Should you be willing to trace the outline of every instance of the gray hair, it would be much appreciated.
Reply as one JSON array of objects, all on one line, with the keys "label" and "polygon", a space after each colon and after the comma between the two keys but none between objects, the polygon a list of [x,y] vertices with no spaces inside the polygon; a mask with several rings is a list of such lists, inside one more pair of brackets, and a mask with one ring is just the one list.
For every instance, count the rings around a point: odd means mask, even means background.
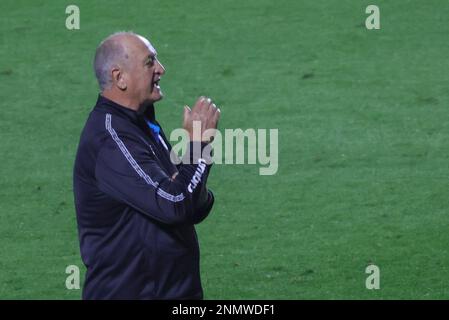
[{"label": "gray hair", "polygon": [[109,36],[102,41],[96,50],[94,61],[94,69],[97,80],[101,91],[108,89],[112,86],[112,77],[110,72],[113,67],[118,66],[122,66],[126,64],[126,60],[128,59],[128,55],[125,48],[123,44],[116,40],[116,36],[125,35],[133,35],[138,36],[133,32],[128,32],[120,31],[122,32],[117,32]]}]

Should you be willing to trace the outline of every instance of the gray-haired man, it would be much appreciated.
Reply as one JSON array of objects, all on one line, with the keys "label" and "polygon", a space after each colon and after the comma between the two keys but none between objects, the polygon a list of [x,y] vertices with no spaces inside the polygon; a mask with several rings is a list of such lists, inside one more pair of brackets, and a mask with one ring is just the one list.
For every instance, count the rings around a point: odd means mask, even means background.
[{"label": "gray-haired man", "polygon": [[192,121],[201,121],[201,132],[217,128],[220,111],[209,98],[200,97],[192,110],[185,105],[183,126],[189,133],[191,140],[188,149],[187,162],[176,166],[169,160],[171,147],[155,117],[153,103],[163,98],[159,83],[166,70],[158,60],[156,51],[147,39],[133,33],[117,33],[105,39],[96,50],[94,67],[101,91],[96,105],[90,114],[81,136],[74,169],[74,193],[82,258],[87,268],[82,298],[89,299],[201,299],[203,294],[200,280],[198,243],[194,225],[202,221],[210,212],[214,202],[213,193],[205,187],[210,167],[207,161],[193,151],[198,147],[202,150],[210,147],[208,141],[194,140]]}]

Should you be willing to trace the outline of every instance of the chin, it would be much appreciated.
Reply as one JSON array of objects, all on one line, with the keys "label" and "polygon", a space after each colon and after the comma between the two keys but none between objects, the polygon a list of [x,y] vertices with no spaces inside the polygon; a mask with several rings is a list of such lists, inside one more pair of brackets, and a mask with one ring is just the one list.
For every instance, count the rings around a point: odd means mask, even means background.
[{"label": "chin", "polygon": [[154,97],[151,99],[154,103],[155,102],[159,101],[163,99],[163,95],[162,93],[160,94],[156,97]]}]

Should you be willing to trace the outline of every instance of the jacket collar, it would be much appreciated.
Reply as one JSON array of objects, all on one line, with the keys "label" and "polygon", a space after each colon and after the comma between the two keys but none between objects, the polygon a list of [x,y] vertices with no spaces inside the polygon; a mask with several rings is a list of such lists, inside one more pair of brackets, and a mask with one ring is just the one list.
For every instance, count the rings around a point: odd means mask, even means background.
[{"label": "jacket collar", "polygon": [[111,112],[119,116],[127,118],[133,122],[140,124],[144,121],[144,117],[152,122],[156,122],[155,117],[154,106],[152,104],[145,108],[142,108],[137,111],[130,109],[115,102],[99,94],[96,104],[95,108],[100,108]]}]

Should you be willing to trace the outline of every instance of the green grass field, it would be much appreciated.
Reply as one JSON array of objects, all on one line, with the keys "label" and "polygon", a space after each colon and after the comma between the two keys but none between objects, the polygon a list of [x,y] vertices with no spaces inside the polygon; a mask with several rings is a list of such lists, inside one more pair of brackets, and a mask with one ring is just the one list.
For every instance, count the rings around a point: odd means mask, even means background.
[{"label": "green grass field", "polygon": [[[74,264],[84,268],[80,260],[72,188],[72,169],[80,132],[98,94],[92,67],[93,54],[98,43],[110,33],[121,30],[131,30],[150,37],[167,72],[161,83],[166,98],[157,105],[157,116],[167,132],[180,126],[183,104],[192,104],[199,95],[210,95],[222,109],[221,128],[279,128],[279,170],[275,176],[260,176],[258,165],[215,165],[208,182],[217,197],[212,215],[198,227],[202,256],[202,275],[205,299],[449,299],[449,114],[449,45],[448,2],[443,0],[357,1],[302,0],[192,1],[94,1],[2,0],[0,6],[0,92],[1,96],[0,191],[0,299],[80,299],[81,290],[66,290],[66,266]],[[81,30],[67,30],[65,9],[68,4],[77,4],[81,12]],[[379,5],[381,15],[381,30],[367,30],[365,8],[370,4]],[[380,290],[367,290],[365,268],[371,263],[379,265],[381,277]]]}]

